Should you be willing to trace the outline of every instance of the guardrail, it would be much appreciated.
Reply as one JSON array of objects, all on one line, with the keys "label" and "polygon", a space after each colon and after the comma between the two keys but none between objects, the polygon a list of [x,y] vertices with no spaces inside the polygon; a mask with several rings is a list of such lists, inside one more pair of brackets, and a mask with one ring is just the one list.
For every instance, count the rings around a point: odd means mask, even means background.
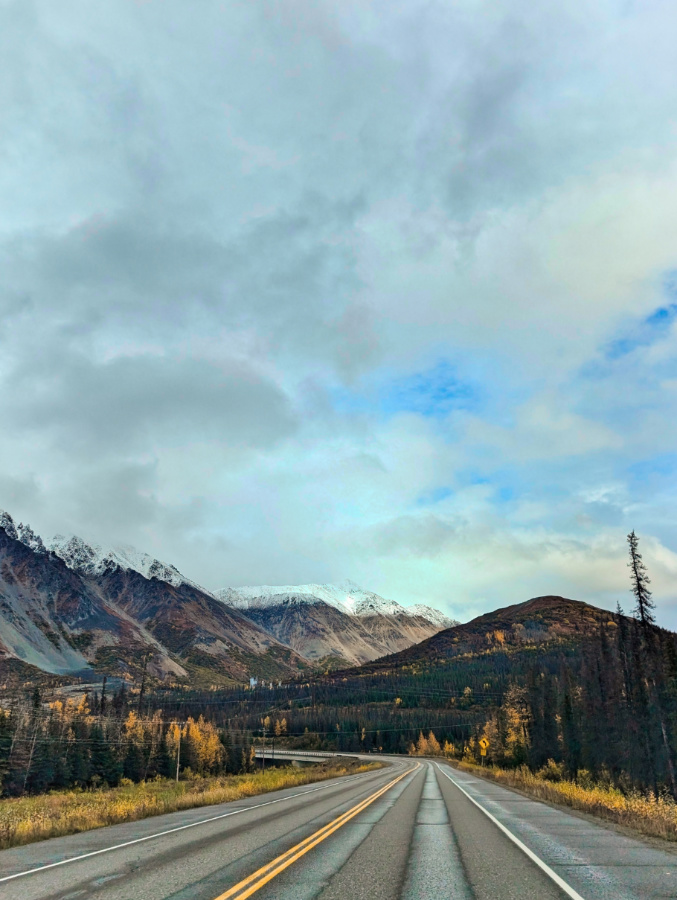
[{"label": "guardrail", "polygon": [[354,756],[357,754],[351,753],[337,753],[321,751],[299,751],[284,749],[277,749],[273,751],[272,748],[267,748],[255,747],[255,753],[256,757],[270,759],[274,758],[305,759],[332,758],[338,756]]}]

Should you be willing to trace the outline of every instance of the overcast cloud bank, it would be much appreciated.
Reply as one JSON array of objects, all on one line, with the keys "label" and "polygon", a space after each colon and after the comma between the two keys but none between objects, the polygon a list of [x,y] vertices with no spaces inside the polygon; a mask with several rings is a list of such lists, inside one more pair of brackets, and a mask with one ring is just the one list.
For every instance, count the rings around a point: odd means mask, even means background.
[{"label": "overcast cloud bank", "polygon": [[178,0],[101,0],[97,3],[1,0],[0,134],[0,505],[44,534],[72,531],[104,545],[132,543],[208,586],[353,580],[400,602],[430,602],[458,619],[547,592],[628,608],[625,535],[633,527],[641,537],[662,624],[677,626],[676,422],[677,374],[677,135],[673,124],[677,98],[677,11],[672,3],[425,2],[413,0],[200,3],[199,10]]}]

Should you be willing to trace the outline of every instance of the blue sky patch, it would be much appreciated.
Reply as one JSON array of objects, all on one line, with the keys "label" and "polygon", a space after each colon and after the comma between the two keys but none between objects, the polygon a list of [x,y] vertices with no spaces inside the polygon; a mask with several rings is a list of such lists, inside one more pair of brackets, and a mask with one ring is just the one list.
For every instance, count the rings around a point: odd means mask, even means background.
[{"label": "blue sky patch", "polygon": [[637,481],[645,482],[655,478],[672,477],[677,471],[677,453],[661,453],[643,460],[641,460],[629,466],[627,471],[632,478]]},{"label": "blue sky patch", "polygon": [[677,271],[670,271],[666,276],[663,282],[663,290],[668,299],[675,301],[663,305],[659,307],[637,324],[632,333],[623,336],[607,345],[605,352],[607,358],[613,360],[625,356],[640,346],[649,346],[661,337],[669,328],[677,316]]},{"label": "blue sky patch", "polygon": [[418,506],[428,506],[437,504],[448,498],[454,494],[454,491],[449,487],[443,486],[434,489],[422,495],[417,499],[416,504]]},{"label": "blue sky patch", "polygon": [[477,389],[469,383],[461,380],[450,363],[442,361],[431,368],[405,376],[386,378],[382,376],[374,385],[355,391],[340,390],[333,393],[334,404],[340,411],[374,413],[389,416],[404,412],[412,412],[430,418],[445,418],[454,410],[476,408],[479,401]]},{"label": "blue sky patch", "polygon": [[459,380],[453,367],[448,362],[441,362],[431,369],[392,381],[379,392],[379,405],[383,411],[390,414],[404,411],[415,412],[428,417],[445,417],[454,409],[466,409],[473,404],[476,398],[475,392],[470,385]]}]

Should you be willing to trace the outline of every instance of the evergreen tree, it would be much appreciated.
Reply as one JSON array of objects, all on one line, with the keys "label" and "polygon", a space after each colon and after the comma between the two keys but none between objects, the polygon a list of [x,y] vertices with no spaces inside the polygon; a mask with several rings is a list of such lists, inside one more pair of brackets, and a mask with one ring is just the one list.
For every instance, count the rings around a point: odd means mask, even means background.
[{"label": "evergreen tree", "polygon": [[650,580],[647,573],[646,567],[638,550],[638,539],[634,530],[626,537],[629,547],[630,561],[628,565],[631,570],[631,589],[636,601],[636,605],[633,611],[645,629],[655,624],[655,617],[653,612],[655,605],[651,598],[651,592],[648,587]]},{"label": "evergreen tree", "polygon": [[1,791],[5,780],[9,772],[10,755],[12,744],[12,733],[10,715],[4,711],[0,709],[0,791]]},{"label": "evergreen tree", "polygon": [[105,785],[114,786],[118,784],[121,774],[121,767],[104,735],[100,725],[94,725],[90,731],[91,749],[91,777],[98,779]]},{"label": "evergreen tree", "polygon": [[134,782],[138,782],[142,780],[145,767],[145,762],[142,750],[134,741],[129,741],[123,765],[123,771],[124,777],[129,779]]},{"label": "evergreen tree", "polygon": [[176,768],[176,759],[169,752],[167,745],[166,737],[163,736],[158,748],[154,761],[154,767],[157,774],[164,778],[171,778],[175,776]]},{"label": "evergreen tree", "polygon": [[49,789],[53,782],[55,771],[55,749],[49,741],[37,744],[28,775],[26,789],[32,793],[42,793]]}]

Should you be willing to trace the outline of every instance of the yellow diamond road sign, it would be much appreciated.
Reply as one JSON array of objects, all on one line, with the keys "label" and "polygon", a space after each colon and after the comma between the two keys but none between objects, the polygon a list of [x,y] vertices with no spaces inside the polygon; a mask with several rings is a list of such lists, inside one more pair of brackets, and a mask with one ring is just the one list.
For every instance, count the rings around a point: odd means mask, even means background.
[{"label": "yellow diamond road sign", "polygon": [[487,749],[489,745],[489,741],[486,737],[482,737],[479,741],[479,744],[482,749],[485,750]]}]

